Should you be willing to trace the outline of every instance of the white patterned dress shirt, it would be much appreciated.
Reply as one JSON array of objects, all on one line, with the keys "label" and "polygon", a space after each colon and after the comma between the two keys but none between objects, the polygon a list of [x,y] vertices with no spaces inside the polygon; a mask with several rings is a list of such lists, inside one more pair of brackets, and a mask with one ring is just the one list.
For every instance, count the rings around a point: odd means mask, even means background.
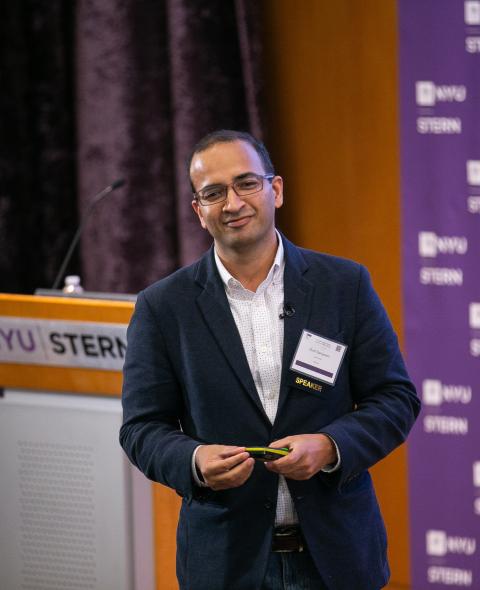
[{"label": "white patterned dress shirt", "polygon": [[[284,333],[284,321],[279,317],[283,310],[284,298],[284,250],[282,241],[277,231],[278,245],[277,252],[272,266],[267,276],[254,293],[247,289],[227,271],[215,250],[215,261],[224,286],[231,311],[237,327],[260,400],[271,423],[275,420],[279,398],[282,367],[282,360]],[[279,475],[279,483],[275,523],[276,526],[298,523],[298,519],[295,508],[284,477]],[[198,477],[195,467],[195,455],[200,446],[195,449],[192,458],[192,472],[197,485],[206,486]],[[338,468],[340,461],[335,466],[323,470],[329,472]]]}]

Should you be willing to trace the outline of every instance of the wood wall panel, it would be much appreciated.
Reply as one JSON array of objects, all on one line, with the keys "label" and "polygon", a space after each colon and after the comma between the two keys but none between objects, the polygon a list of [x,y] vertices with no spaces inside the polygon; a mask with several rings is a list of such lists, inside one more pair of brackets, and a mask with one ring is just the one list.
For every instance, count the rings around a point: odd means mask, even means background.
[{"label": "wood wall panel", "polygon": [[153,487],[154,536],[154,555],[156,586],[156,590],[178,590],[178,584],[176,576],[176,531],[181,503],[180,497],[171,489],[154,482]]},{"label": "wood wall panel", "polygon": [[[397,77],[397,18],[395,0],[338,0],[331,2],[324,0],[264,0],[265,86],[267,133],[266,141],[278,171],[285,179],[285,204],[279,215],[279,225],[291,239],[303,246],[354,259],[368,266],[377,289],[400,336],[402,329],[401,298],[400,218]],[[406,588],[409,582],[408,528],[405,448],[401,448],[372,470],[389,535],[392,582],[389,588]]]}]

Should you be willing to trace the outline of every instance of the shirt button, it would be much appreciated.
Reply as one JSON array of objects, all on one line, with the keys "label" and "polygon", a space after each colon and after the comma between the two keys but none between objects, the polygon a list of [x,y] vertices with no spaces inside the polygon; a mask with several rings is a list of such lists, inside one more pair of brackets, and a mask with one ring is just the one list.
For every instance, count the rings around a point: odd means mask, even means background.
[{"label": "shirt button", "polygon": [[260,346],[260,352],[265,353],[269,352],[268,351],[268,346],[264,345]]}]

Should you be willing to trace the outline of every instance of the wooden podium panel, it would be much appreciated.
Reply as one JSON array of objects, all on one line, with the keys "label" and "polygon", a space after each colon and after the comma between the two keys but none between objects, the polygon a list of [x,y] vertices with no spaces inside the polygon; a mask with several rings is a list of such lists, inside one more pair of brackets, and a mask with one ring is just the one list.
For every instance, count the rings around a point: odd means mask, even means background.
[{"label": "wooden podium panel", "polygon": [[[52,392],[98,396],[120,397],[122,381],[121,367],[126,340],[124,334],[134,308],[133,302],[90,299],[0,294],[0,389],[27,390],[31,392]],[[176,528],[180,503],[180,499],[172,490],[157,484],[152,484],[155,583],[157,590],[174,590],[178,588],[175,573]],[[50,347],[46,354],[49,360],[43,365],[38,354],[35,362],[9,359],[9,353],[14,353],[16,338],[26,348],[25,341],[32,350],[37,338],[43,349]],[[117,348],[105,351],[105,342],[95,336],[97,328],[104,331],[111,329],[122,335],[118,340],[122,340]],[[60,359],[67,366],[56,366],[53,352],[69,345],[75,344],[76,357],[68,366],[68,361]],[[96,355],[101,365],[102,356],[115,358],[117,365],[116,369],[96,368]],[[68,339],[60,343],[61,332],[67,326],[73,327]],[[83,356],[89,366],[82,366],[81,352],[89,354]],[[50,335],[50,343],[41,335],[42,330]],[[56,330],[59,338],[51,340],[52,330]],[[85,335],[86,326],[92,328],[92,334]],[[72,335],[78,329],[78,335]]]}]

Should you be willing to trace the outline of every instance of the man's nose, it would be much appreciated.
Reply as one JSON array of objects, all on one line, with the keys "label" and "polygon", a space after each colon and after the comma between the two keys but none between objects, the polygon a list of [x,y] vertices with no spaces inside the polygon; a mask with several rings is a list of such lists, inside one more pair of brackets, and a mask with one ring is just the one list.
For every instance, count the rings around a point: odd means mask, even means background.
[{"label": "man's nose", "polygon": [[240,209],[244,204],[244,200],[239,197],[234,190],[232,186],[227,186],[227,197],[224,203],[224,210],[235,211]]}]

